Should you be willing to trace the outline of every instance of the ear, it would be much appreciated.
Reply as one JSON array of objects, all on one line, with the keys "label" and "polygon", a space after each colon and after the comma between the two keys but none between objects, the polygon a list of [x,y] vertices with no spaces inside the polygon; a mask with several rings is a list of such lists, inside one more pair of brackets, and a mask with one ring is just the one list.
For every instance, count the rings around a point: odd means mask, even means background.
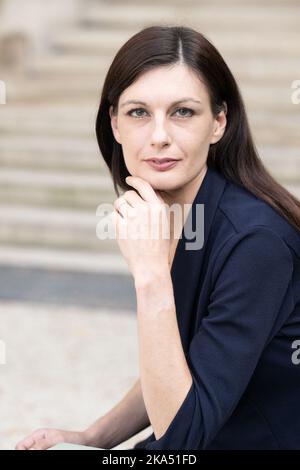
[{"label": "ear", "polygon": [[113,106],[111,105],[109,109],[109,113],[111,120],[111,125],[113,134],[116,141],[120,144],[121,144],[121,140],[120,135],[118,130],[117,121],[117,115],[113,114]]},{"label": "ear", "polygon": [[222,137],[225,131],[227,122],[226,113],[227,115],[227,105],[225,101],[223,104],[223,109],[216,117],[213,126],[214,126],[214,130],[211,137],[211,142],[212,144],[218,142]]}]

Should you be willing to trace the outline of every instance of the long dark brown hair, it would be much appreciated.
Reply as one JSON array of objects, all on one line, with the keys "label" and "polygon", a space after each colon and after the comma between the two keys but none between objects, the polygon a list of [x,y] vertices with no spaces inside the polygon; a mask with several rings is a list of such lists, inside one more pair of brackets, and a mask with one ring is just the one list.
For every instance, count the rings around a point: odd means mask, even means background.
[{"label": "long dark brown hair", "polygon": [[101,99],[96,121],[96,136],[101,153],[111,173],[116,194],[119,198],[118,186],[124,190],[133,189],[124,182],[129,173],[125,164],[122,147],[115,139],[112,130],[108,107],[113,106],[113,112],[117,114],[119,97],[123,91],[145,72],[155,67],[179,63],[184,63],[194,71],[205,84],[209,93],[211,109],[214,117],[222,110],[225,101],[227,105],[227,126],[221,139],[216,143],[210,145],[207,161],[207,166],[221,173],[227,180],[244,187],[257,197],[265,201],[300,231],[300,201],[274,179],[263,164],[259,156],[252,137],[243,101],[237,83],[225,61],[217,50],[201,33],[187,26],[164,26],[155,25],[142,30],[130,38],[117,53],[107,73],[102,90]]}]

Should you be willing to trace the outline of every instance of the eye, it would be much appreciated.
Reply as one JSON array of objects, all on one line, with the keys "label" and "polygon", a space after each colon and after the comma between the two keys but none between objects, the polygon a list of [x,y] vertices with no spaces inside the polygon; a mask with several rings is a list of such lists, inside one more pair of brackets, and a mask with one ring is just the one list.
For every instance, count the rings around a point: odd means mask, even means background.
[{"label": "eye", "polygon": [[137,111],[144,111],[143,108],[135,108],[137,109],[133,109],[127,112],[126,114],[133,117],[137,118],[141,118],[143,116],[137,115],[139,116],[133,116],[132,112],[133,113]]},{"label": "eye", "polygon": [[[181,113],[180,117],[192,117],[194,115],[194,111],[192,109],[186,108],[176,108],[178,109],[174,112],[183,111],[190,113],[190,115],[188,116],[186,114],[182,115]],[[136,118],[140,118],[143,117],[143,116],[139,114],[134,116],[132,113],[140,111],[146,111],[142,108],[136,108],[131,110],[126,113],[128,115]]]},{"label": "eye", "polygon": [[[176,112],[184,110],[182,111],[188,111],[190,114],[190,116],[193,116],[194,112],[192,109],[186,108],[178,108],[176,111]],[[186,114],[183,116],[181,114],[181,117],[187,117]]]}]

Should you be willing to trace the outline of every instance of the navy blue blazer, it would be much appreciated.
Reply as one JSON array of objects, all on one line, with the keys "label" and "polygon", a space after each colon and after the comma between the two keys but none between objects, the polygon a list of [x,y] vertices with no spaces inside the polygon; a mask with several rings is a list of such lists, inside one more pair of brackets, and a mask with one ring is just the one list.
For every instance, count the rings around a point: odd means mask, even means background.
[{"label": "navy blue blazer", "polygon": [[178,323],[182,344],[192,376],[193,382],[182,404],[163,436],[156,440],[153,432],[147,439],[137,443],[133,449],[173,450],[220,449],[300,449],[300,233],[269,205],[242,187],[228,181],[214,169],[209,167],[187,216],[195,220],[195,204],[204,204],[204,242],[202,248],[195,251],[185,249],[186,238],[184,228],[178,241],[171,271]]}]

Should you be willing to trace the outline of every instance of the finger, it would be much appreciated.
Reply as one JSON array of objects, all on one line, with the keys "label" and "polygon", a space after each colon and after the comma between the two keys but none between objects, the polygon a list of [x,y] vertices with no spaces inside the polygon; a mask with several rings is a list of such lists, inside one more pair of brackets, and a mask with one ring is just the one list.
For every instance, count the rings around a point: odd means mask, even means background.
[{"label": "finger", "polygon": [[129,185],[134,187],[139,193],[144,200],[148,202],[153,203],[161,202],[159,197],[155,192],[151,185],[146,181],[139,177],[134,176],[128,176],[130,177],[126,177],[126,183]]},{"label": "finger", "polygon": [[26,450],[32,446],[35,442],[34,438],[31,436],[30,436],[20,441],[16,446],[16,450]]},{"label": "finger", "polygon": [[19,443],[15,446],[15,450],[27,450],[27,446],[26,448],[25,445],[21,443]]},{"label": "finger", "polygon": [[126,219],[121,216],[117,211],[113,211],[112,214],[113,221],[114,225],[114,235],[116,239],[122,239],[126,238],[127,230],[127,226]]},{"label": "finger", "polygon": [[114,207],[117,212],[122,216],[124,215],[125,211],[124,207],[125,207],[125,209],[128,204],[126,200],[122,197],[120,197],[114,201]]},{"label": "finger", "polygon": [[29,450],[45,450],[49,448],[50,447],[54,446],[58,441],[57,439],[57,442],[53,439],[52,439],[46,438],[48,439],[41,439],[37,441],[36,442]]},{"label": "finger", "polygon": [[123,199],[120,203],[116,203],[116,208],[117,212],[121,215],[123,220],[127,220],[130,218],[136,217],[139,207],[146,207],[146,203],[144,201],[142,202],[138,202],[138,205],[133,206],[129,204],[122,198]]},{"label": "finger", "polygon": [[22,440],[16,445],[19,447],[21,447],[27,449],[33,445],[36,441],[37,440],[46,437],[46,430],[42,428],[36,430],[28,436]]},{"label": "finger", "polygon": [[126,216],[127,211],[128,207],[128,203],[121,197],[114,202],[114,207],[116,212],[123,218]]},{"label": "finger", "polygon": [[145,202],[144,199],[141,198],[137,191],[133,190],[128,190],[130,191],[126,191],[121,197],[123,200],[127,200],[126,201],[130,206],[135,207],[140,204]]}]

